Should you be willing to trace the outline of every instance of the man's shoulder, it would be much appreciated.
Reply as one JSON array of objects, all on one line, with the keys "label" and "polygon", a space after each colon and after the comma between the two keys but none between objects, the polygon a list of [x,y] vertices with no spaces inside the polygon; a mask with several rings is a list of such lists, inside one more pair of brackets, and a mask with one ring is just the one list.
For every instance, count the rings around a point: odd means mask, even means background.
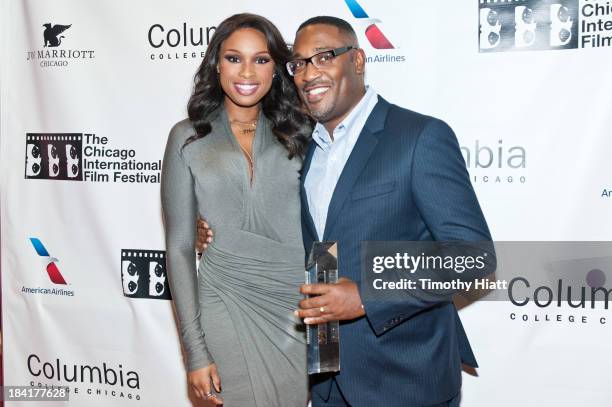
[{"label": "man's shoulder", "polygon": [[427,126],[447,126],[445,122],[438,118],[408,109],[386,101],[383,97],[379,96],[379,103],[382,103],[382,107],[387,108],[387,116],[385,122],[385,131],[398,132],[402,134],[420,134]]},{"label": "man's shoulder", "polygon": [[409,109],[389,102],[379,96],[381,102],[388,105],[389,112],[387,116],[387,122],[391,124],[400,124],[404,126],[406,125],[423,126],[433,122],[441,122],[442,120],[432,116]]}]

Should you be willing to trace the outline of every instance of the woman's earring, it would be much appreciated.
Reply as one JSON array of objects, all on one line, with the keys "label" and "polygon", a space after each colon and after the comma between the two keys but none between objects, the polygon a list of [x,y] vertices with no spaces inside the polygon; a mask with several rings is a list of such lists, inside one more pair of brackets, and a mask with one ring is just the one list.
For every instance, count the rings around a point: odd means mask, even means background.
[{"label": "woman's earring", "polygon": [[272,77],[273,79],[277,77],[277,73],[275,72],[274,72]]}]

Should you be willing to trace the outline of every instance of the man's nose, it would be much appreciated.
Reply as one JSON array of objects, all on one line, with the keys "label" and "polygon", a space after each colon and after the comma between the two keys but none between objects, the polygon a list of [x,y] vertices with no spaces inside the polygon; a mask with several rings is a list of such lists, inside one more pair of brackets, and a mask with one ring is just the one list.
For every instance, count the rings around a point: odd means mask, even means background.
[{"label": "man's nose", "polygon": [[311,62],[307,62],[307,63],[304,69],[303,77],[305,81],[309,82],[314,79],[318,78],[321,74],[320,70]]}]

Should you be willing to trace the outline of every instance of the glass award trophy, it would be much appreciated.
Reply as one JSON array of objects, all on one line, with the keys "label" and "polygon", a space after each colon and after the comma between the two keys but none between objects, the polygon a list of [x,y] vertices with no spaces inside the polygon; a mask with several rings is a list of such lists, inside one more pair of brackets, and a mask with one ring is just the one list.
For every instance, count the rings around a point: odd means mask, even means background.
[{"label": "glass award trophy", "polygon": [[[308,374],[331,372],[336,372],[340,370],[339,351],[339,321],[330,321],[330,322],[314,325],[307,325],[306,331],[307,335],[307,354]],[[337,283],[338,279],[338,265],[337,242],[331,241],[326,242],[314,242],[308,260],[306,268],[306,284],[323,283]]]}]

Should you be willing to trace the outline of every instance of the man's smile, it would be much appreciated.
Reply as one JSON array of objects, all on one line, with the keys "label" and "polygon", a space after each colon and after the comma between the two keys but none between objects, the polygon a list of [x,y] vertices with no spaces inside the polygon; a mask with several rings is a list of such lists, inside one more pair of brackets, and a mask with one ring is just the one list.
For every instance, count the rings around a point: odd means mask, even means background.
[{"label": "man's smile", "polygon": [[308,103],[313,103],[317,102],[322,99],[327,91],[331,89],[331,85],[318,84],[314,85],[308,85],[303,88],[303,92],[307,99]]}]

